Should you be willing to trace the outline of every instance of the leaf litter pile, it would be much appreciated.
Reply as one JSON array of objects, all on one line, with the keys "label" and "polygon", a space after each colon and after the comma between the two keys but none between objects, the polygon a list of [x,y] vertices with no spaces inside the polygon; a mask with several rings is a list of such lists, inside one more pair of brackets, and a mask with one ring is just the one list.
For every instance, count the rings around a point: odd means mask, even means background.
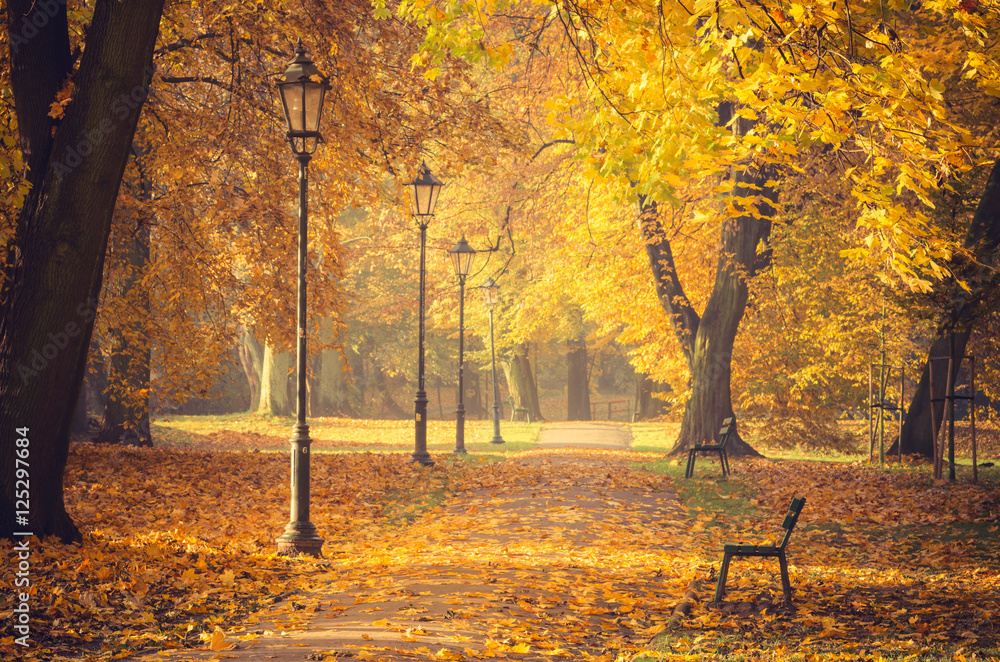
[{"label": "leaf litter pile", "polygon": [[[979,485],[935,483],[924,469],[882,471],[858,465],[737,460],[733,477],[721,481],[708,463],[691,482],[645,469],[665,466],[661,455],[605,451],[533,451],[488,459],[474,455],[424,468],[407,463],[408,456],[388,453],[313,454],[311,517],[324,541],[324,560],[277,558],[273,546],[288,520],[288,459],[284,454],[105,447],[73,444],[66,478],[67,506],[86,536],[82,546],[32,541],[31,648],[17,646],[9,627],[0,639],[4,659],[223,659],[236,656],[255,640],[336,625],[353,614],[368,614],[372,628],[354,642],[323,650],[298,648],[293,659],[427,660],[524,659],[629,660],[643,655],[653,659],[996,659],[1000,654],[999,493],[996,470],[985,472]],[[774,540],[791,496],[805,496],[808,502],[789,546],[794,608],[783,607],[776,562],[736,559],[729,572],[727,603],[710,605],[723,542]],[[679,616],[686,593],[690,613]]]}]

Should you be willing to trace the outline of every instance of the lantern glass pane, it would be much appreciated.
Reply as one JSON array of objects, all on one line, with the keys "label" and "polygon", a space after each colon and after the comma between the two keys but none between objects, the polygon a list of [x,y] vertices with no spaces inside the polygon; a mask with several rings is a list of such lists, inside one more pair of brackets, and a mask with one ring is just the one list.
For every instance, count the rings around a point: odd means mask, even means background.
[{"label": "lantern glass pane", "polygon": [[325,87],[322,83],[310,82],[303,83],[304,108],[304,115],[303,122],[306,131],[314,132],[318,132],[320,123],[323,100],[325,93]]},{"label": "lantern glass pane", "polygon": [[412,184],[412,188],[413,194],[411,199],[412,205],[412,212],[416,215],[425,215],[429,214],[429,204],[431,193],[433,187],[429,185]]},{"label": "lantern glass pane", "polygon": [[490,278],[481,288],[483,295],[485,305],[490,308],[496,305],[497,302],[499,286]]},{"label": "lantern glass pane", "polygon": [[411,205],[413,214],[423,216],[433,214],[435,209],[441,188],[441,184],[419,184],[413,183],[412,188]]},{"label": "lantern glass pane", "polygon": [[298,83],[284,83],[279,86],[280,92],[285,111],[288,127],[290,132],[298,132],[303,130],[304,123],[303,116],[303,94],[302,85]]},{"label": "lantern glass pane", "polygon": [[435,184],[428,187],[430,189],[427,210],[427,214],[433,214],[437,203],[438,197],[442,187],[440,184]]},{"label": "lantern glass pane", "polygon": [[475,251],[456,251],[451,253],[452,260],[455,270],[456,276],[467,276],[471,271],[472,262],[475,255]]}]

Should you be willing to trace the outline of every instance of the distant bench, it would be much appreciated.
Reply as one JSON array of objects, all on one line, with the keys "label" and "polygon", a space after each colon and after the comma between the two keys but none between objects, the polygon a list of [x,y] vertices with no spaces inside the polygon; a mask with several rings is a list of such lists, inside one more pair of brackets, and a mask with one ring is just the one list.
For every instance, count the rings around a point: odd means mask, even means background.
[{"label": "distant bench", "polygon": [[697,444],[690,448],[686,468],[685,478],[689,478],[693,477],[696,453],[717,453],[724,477],[730,473],[726,449],[729,439],[735,428],[735,417],[728,417],[723,420],[723,426],[720,430],[719,435],[719,442],[711,444]]},{"label": "distant bench", "polygon": [[529,423],[531,422],[529,410],[525,408],[516,406],[513,397],[509,396],[508,399],[511,409],[511,417],[510,422],[513,423],[517,415],[519,414],[523,416],[525,421]]},{"label": "distant bench", "polygon": [[805,503],[805,497],[792,498],[789,510],[782,523],[785,533],[780,545],[773,545],[742,543],[728,543],[724,545],[724,554],[715,595],[714,602],[719,603],[725,594],[725,588],[730,561],[734,557],[776,557],[779,563],[785,602],[791,603],[791,590],[787,567],[786,554],[786,548],[790,537]]}]

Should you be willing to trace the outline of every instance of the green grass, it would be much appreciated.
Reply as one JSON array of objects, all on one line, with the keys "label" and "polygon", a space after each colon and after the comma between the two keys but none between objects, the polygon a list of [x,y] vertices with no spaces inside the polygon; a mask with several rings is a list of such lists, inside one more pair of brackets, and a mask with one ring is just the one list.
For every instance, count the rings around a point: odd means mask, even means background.
[{"label": "green grass", "polygon": [[640,452],[655,452],[664,453],[668,452],[673,448],[679,429],[679,423],[637,422],[631,424],[632,440],[631,449]]}]

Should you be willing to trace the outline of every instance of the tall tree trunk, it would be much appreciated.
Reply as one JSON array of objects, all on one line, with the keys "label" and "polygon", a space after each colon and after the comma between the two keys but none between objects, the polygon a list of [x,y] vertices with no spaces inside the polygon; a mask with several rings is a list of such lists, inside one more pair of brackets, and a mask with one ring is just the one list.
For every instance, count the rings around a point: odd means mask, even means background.
[{"label": "tall tree trunk", "polygon": [[[49,116],[49,106],[73,69],[65,3],[40,3],[33,0],[7,0],[10,82],[31,189],[21,209],[0,295],[0,421],[5,422],[0,445],[0,536],[12,538],[14,532],[27,530],[39,536],[55,535],[65,541],[80,541],[80,532],[65,510],[63,484],[73,412],[83,380],[96,307],[101,290],[103,265],[115,203],[151,75],[152,53],[163,8],[162,0],[139,2],[95,1],[74,83],[73,99],[59,122]],[[15,449],[23,438],[31,451],[31,500],[27,526],[15,520]]]},{"label": "tall tree trunk", "polygon": [[[973,254],[974,258],[959,267],[959,272],[971,287],[972,291],[955,298],[949,308],[942,312],[938,331],[929,351],[929,357],[950,355],[950,334],[955,333],[956,356],[962,357],[974,324],[983,312],[981,302],[1000,287],[1000,278],[997,274],[997,251],[1000,247],[1000,159],[993,166],[966,236],[965,245]],[[933,444],[944,418],[944,401],[934,403],[934,421],[937,427],[932,427],[931,413],[930,368],[929,362],[925,362],[915,391],[909,406],[899,439],[890,449],[890,454],[899,452],[899,443],[904,454],[917,454],[931,459],[934,455]],[[947,372],[944,361],[938,361],[934,368],[934,399],[944,398],[947,383]],[[958,371],[957,361],[953,368]]]},{"label": "tall tree trunk", "polygon": [[[731,397],[731,362],[735,338],[744,314],[749,295],[748,282],[769,260],[769,251],[758,255],[758,248],[770,235],[776,192],[768,183],[775,176],[765,165],[749,164],[734,170],[735,185],[731,195],[737,199],[757,199],[753,209],[743,202],[743,214],[725,219],[721,229],[721,246],[713,291],[700,318],[687,297],[677,273],[669,239],[659,219],[656,202],[641,196],[640,222],[659,300],[670,317],[690,371],[691,394],[686,406],[678,439],[671,453],[684,453],[691,445],[714,438],[723,418],[734,415]],[[760,455],[739,436],[738,431],[730,437],[729,447],[734,454]],[[735,130],[744,133],[749,129],[749,122],[737,118]]]},{"label": "tall tree trunk", "polygon": [[[930,364],[926,360],[902,427],[901,436],[903,442],[902,453],[907,454],[915,454],[930,458],[934,458],[934,442],[943,420],[945,412],[945,398],[948,380],[947,362],[942,360],[934,361],[933,372],[934,381],[932,397],[930,378]],[[951,351],[951,339],[945,330],[932,343],[929,353],[929,357],[948,357]],[[958,357],[963,356],[970,336],[970,331],[960,331],[955,333],[955,352]],[[888,450],[889,456],[899,452],[898,440]],[[959,365],[956,360],[952,370],[952,379],[957,378]],[[938,401],[931,406],[931,397]]]},{"label": "tall tree trunk", "polygon": [[483,398],[482,379],[478,367],[474,364],[470,362],[466,362],[464,379],[465,385],[464,405],[466,410],[466,415],[467,419],[481,419],[485,417],[486,411],[483,405]]},{"label": "tall tree trunk", "polygon": [[670,392],[670,386],[653,381],[648,375],[638,375],[636,379],[635,420],[650,420],[664,415],[667,411],[667,403],[663,400],[654,396],[655,393]]},{"label": "tall tree trunk", "polygon": [[592,419],[589,392],[589,380],[586,343],[585,339],[581,338],[567,341],[567,420],[574,421],[578,420],[587,421]]},{"label": "tall tree trunk", "polygon": [[257,413],[266,416],[288,416],[292,412],[288,394],[288,384],[293,365],[291,353],[285,352],[276,353],[272,345],[268,343],[265,347],[262,362],[261,385],[260,398]]},{"label": "tall tree trunk", "polygon": [[261,385],[261,379],[263,372],[263,365],[264,349],[250,330],[244,327],[242,331],[238,352],[239,358],[248,382],[250,393],[250,402],[247,410],[253,414],[258,411],[260,405]]},{"label": "tall tree trunk", "polygon": [[517,353],[507,359],[500,362],[508,385],[508,391],[516,407],[527,409],[533,422],[544,420],[540,408],[537,386],[532,374],[530,362],[527,355],[527,344],[519,347]]}]

